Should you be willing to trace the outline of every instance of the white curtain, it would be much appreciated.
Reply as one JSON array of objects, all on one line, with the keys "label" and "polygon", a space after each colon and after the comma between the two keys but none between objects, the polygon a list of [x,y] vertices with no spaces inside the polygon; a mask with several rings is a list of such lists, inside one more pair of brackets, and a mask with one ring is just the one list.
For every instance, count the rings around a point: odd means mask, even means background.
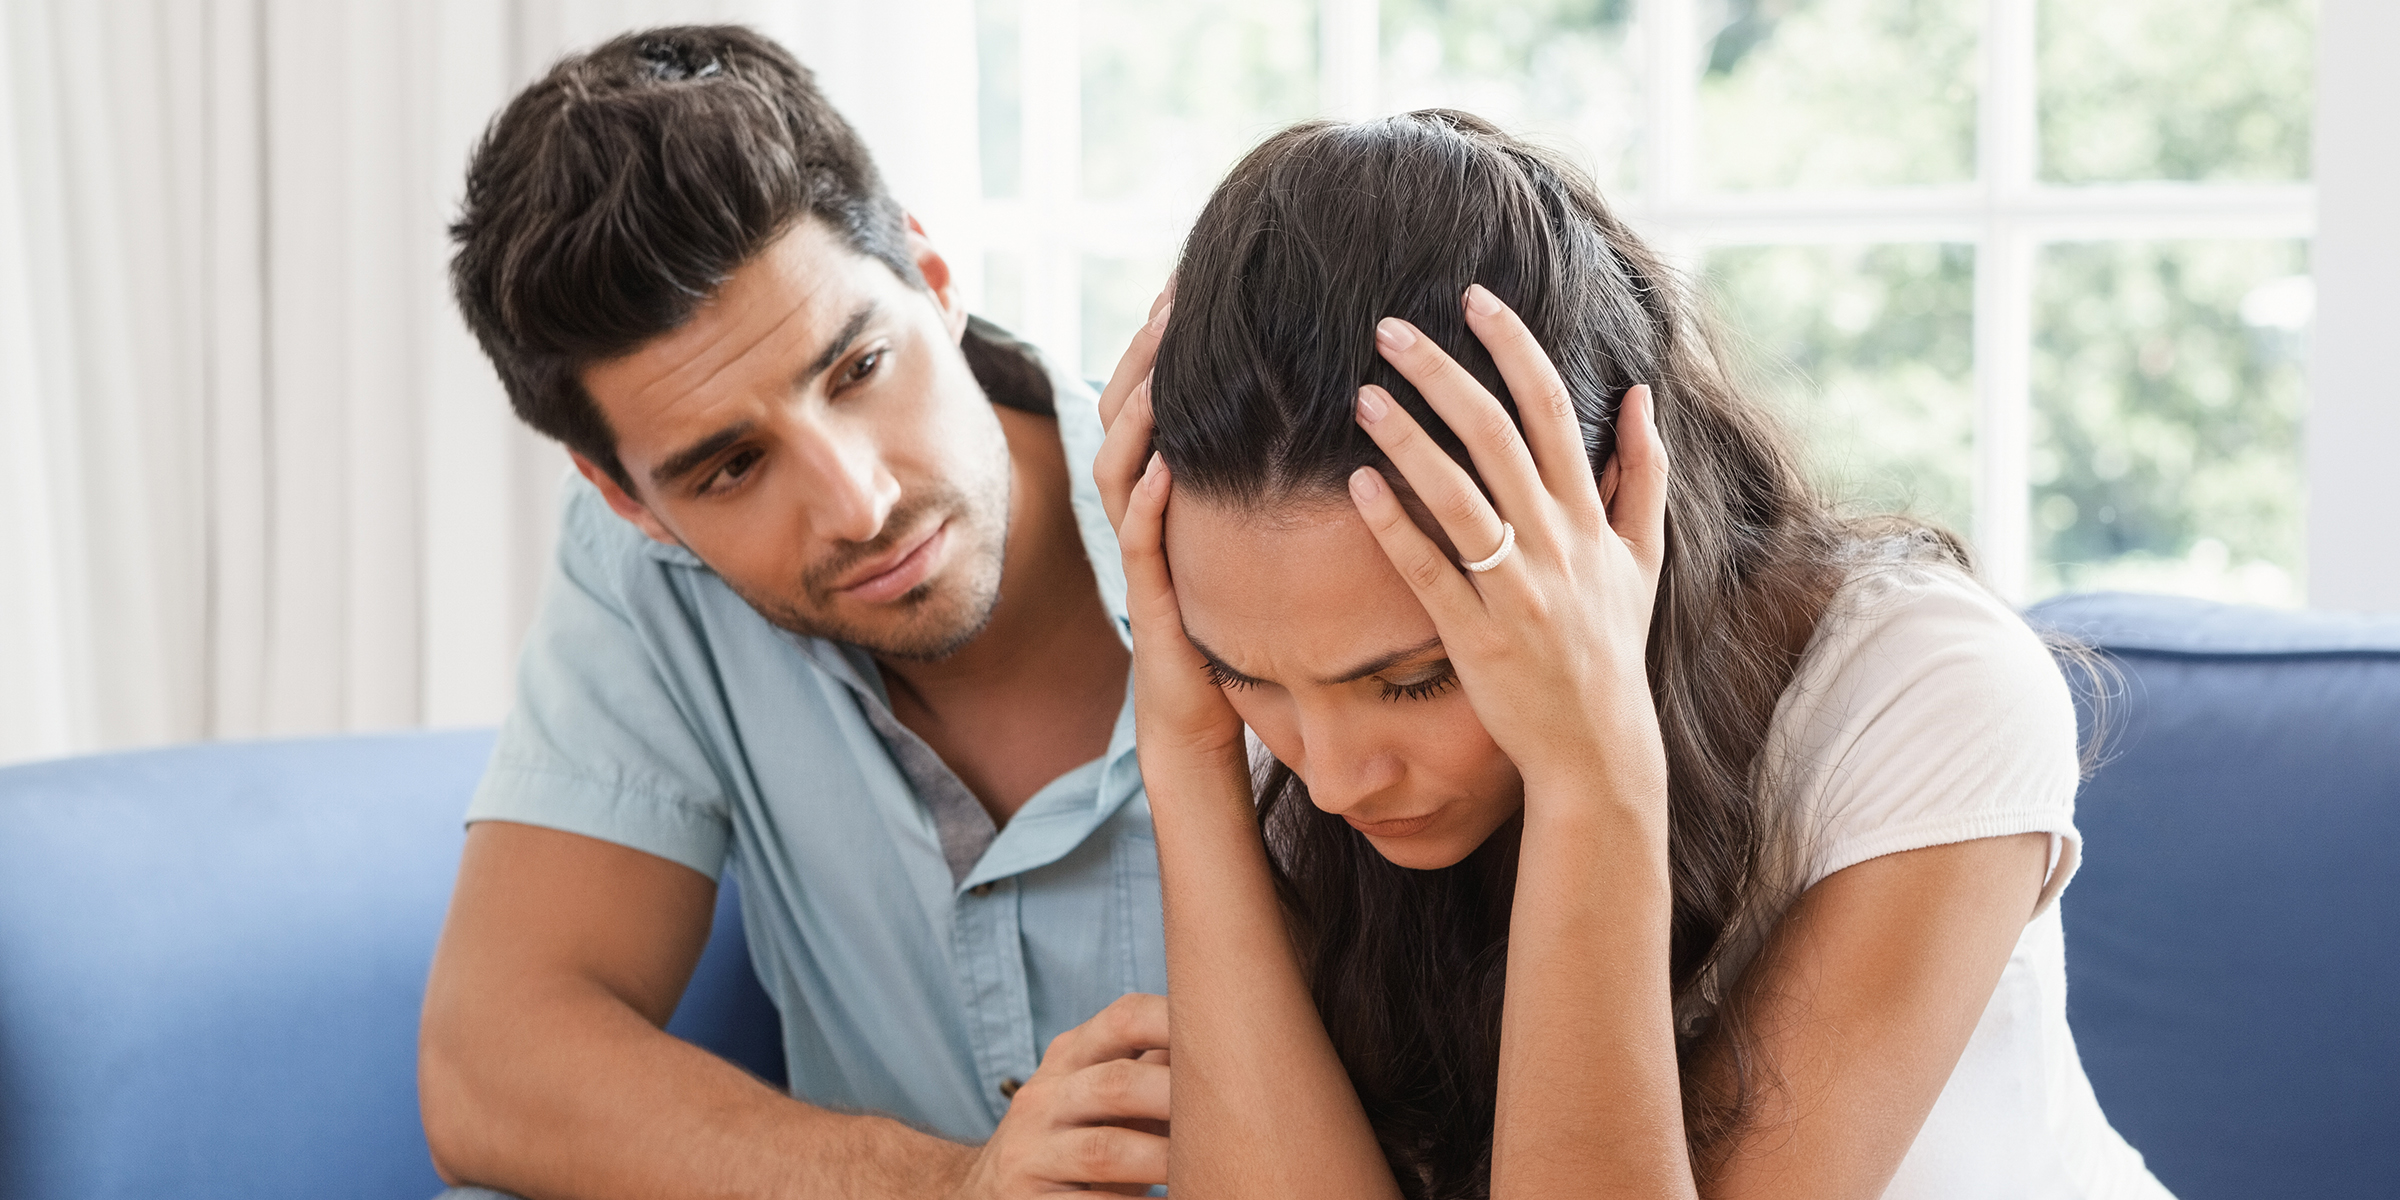
[{"label": "white curtain", "polygon": [[447,234],[471,141],[507,97],[561,53],[632,27],[683,21],[744,20],[786,41],[866,135],[896,191],[974,283],[979,254],[972,0],[11,0],[0,6],[0,761],[182,740],[491,722],[506,711],[516,646],[542,578],[563,454],[519,427],[446,295]]}]

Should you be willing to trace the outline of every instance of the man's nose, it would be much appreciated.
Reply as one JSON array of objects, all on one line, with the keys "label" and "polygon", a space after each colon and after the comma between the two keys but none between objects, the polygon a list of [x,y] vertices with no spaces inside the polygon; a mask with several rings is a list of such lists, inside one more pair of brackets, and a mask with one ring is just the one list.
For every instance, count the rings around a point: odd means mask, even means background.
[{"label": "man's nose", "polygon": [[830,540],[867,543],[880,535],[902,492],[897,480],[886,467],[879,449],[869,437],[820,436],[810,438],[813,443],[809,504],[817,531]]}]

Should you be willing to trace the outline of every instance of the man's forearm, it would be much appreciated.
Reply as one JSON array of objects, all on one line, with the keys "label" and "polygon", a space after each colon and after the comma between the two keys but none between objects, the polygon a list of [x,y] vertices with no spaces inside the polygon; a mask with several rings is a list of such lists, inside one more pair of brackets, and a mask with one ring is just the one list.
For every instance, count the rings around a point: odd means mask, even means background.
[{"label": "man's forearm", "polygon": [[628,1004],[593,983],[519,995],[498,1013],[490,996],[476,997],[472,1013],[438,987],[430,994],[419,1075],[425,1122],[436,1165],[444,1180],[495,1188],[535,1200],[709,1197],[924,1197],[955,1190],[975,1152],[885,1118],[834,1113],[787,1097],[729,1063],[656,1029]]}]

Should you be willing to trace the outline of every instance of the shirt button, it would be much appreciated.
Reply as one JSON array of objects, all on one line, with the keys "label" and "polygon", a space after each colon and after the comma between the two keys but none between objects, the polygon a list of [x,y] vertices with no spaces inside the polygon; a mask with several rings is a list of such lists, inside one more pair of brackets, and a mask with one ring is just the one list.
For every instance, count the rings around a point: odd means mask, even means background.
[{"label": "shirt button", "polygon": [[1014,1077],[1002,1079],[998,1086],[998,1090],[1004,1099],[1012,1099],[1022,1086],[1022,1082]]},{"label": "shirt button", "polygon": [[[993,889],[994,883],[986,882],[974,886],[969,890],[971,895],[978,898],[988,896]],[[1013,1086],[1004,1086],[1004,1093],[1013,1094]]]}]

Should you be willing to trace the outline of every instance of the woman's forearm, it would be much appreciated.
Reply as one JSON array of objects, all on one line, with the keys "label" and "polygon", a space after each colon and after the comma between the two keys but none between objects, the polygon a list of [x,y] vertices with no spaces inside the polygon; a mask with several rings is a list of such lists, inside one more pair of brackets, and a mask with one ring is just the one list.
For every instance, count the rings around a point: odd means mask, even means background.
[{"label": "woman's forearm", "polygon": [[1671,891],[1664,824],[1665,773],[1653,726],[1609,741],[1620,747],[1648,744],[1652,753],[1623,752],[1576,770],[1528,775],[1524,831],[1511,929],[1494,1147],[1494,1198],[1581,1196],[1685,1197],[1695,1194],[1684,1138],[1669,981]]},{"label": "woman's forearm", "polygon": [[1164,899],[1173,1070],[1169,1189],[1181,1200],[1288,1195],[1397,1196],[1396,1187],[1359,1102],[1313,1005],[1275,893],[1252,803],[1247,767],[1235,761],[1215,769],[1146,771],[1158,838]]}]

